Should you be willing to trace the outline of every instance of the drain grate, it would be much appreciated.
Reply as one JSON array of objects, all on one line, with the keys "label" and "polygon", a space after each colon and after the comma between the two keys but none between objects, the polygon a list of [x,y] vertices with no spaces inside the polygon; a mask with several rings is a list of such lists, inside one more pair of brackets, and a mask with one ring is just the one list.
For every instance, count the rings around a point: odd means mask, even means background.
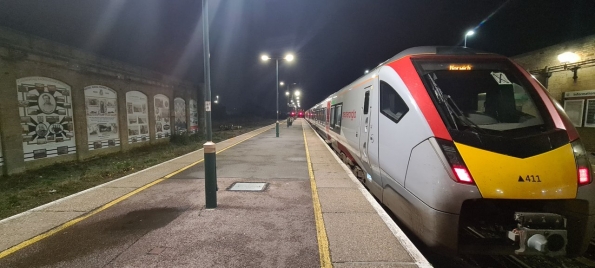
[{"label": "drain grate", "polygon": [[265,190],[268,184],[269,183],[255,182],[235,182],[227,189],[230,191],[251,191],[256,192]]}]

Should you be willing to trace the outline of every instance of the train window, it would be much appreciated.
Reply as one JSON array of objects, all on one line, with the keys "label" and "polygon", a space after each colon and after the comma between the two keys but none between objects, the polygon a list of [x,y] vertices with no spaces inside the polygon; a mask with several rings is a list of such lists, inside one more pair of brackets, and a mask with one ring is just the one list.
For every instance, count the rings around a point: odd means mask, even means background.
[{"label": "train window", "polygon": [[398,123],[405,114],[410,110],[403,100],[392,87],[382,80],[380,83],[380,109],[381,113],[396,123]]},{"label": "train window", "polygon": [[337,105],[335,109],[336,116],[335,114],[335,121],[336,119],[335,125],[340,128],[342,119],[342,105]]},{"label": "train window", "polygon": [[469,60],[457,62],[450,60],[418,60],[416,63],[427,88],[448,128],[461,131],[472,131],[513,137],[518,136],[526,136],[533,133],[540,133],[544,130],[554,128],[541,96],[531,84],[511,63],[504,60]]},{"label": "train window", "polygon": [[334,105],[331,109],[330,120],[330,127],[333,128],[334,128],[335,122],[335,109]]},{"label": "train window", "polygon": [[366,114],[368,114],[369,104],[369,97],[370,91],[366,91],[365,94],[364,105],[364,109],[363,113]]}]

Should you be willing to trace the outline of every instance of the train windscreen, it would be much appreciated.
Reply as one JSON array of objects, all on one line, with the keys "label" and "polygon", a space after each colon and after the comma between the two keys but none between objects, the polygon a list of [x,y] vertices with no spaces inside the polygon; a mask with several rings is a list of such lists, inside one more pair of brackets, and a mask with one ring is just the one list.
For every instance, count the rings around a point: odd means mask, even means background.
[{"label": "train windscreen", "polygon": [[547,130],[552,128],[551,120],[543,102],[529,81],[509,62],[505,60],[476,60],[463,61],[459,60],[420,60],[414,61],[428,91],[448,128],[452,130],[480,132],[484,134],[508,136],[526,135]]}]

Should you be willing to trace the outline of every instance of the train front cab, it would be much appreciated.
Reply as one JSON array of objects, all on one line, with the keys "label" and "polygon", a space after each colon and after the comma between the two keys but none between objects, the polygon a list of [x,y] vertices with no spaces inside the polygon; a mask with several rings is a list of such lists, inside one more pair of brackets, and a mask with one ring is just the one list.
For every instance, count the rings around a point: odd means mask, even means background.
[{"label": "train front cab", "polygon": [[[406,56],[379,69],[378,112],[378,170],[366,168],[370,173],[368,185],[381,184],[383,189],[379,199],[429,246],[448,251],[514,254],[576,255],[584,252],[593,234],[595,207],[595,192],[590,165],[576,131],[561,109],[547,94],[544,89],[525,72],[506,58],[492,55],[452,56]],[[481,241],[467,234],[467,230],[480,230]],[[379,178],[375,184],[372,178]]]}]

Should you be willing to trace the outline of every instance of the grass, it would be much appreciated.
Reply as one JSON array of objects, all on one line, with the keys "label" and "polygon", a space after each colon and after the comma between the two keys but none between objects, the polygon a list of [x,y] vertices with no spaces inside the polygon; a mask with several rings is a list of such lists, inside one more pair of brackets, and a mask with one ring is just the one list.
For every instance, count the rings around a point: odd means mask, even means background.
[{"label": "grass", "polygon": [[[170,138],[170,143],[139,148],[126,152],[120,152],[79,162],[73,162],[61,163],[15,175],[0,177],[0,219],[5,218],[64,197],[132,173],[193,151],[200,149],[205,141],[203,136],[197,134],[193,135],[176,135]],[[241,129],[219,131],[213,126],[213,142],[217,142],[234,137],[272,123],[270,120],[266,121],[262,120],[257,122],[250,122],[248,126],[244,124]]]}]

